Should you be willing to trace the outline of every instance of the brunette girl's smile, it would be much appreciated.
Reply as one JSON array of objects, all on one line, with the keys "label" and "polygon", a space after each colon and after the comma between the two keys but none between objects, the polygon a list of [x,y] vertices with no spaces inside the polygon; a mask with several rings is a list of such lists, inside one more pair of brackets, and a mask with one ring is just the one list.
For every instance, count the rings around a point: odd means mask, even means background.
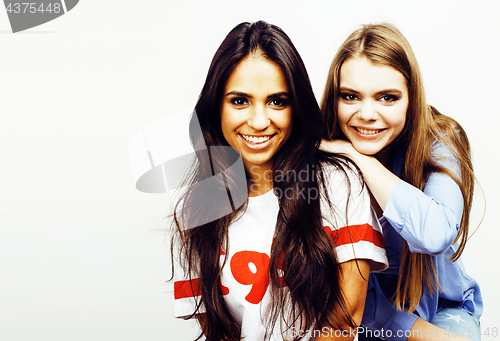
[{"label": "brunette girl's smile", "polygon": [[275,63],[258,54],[254,54],[247,57],[238,65],[228,79],[225,89],[225,95],[222,100],[221,121],[222,132],[229,145],[238,150],[241,155],[245,166],[248,170],[258,168],[264,171],[271,168],[273,157],[289,138],[292,130],[292,111],[286,79],[280,67]]},{"label": "brunette girl's smile", "polygon": [[276,134],[270,135],[255,136],[247,135],[240,134],[240,135],[243,139],[246,146],[250,149],[256,150],[260,150],[265,148],[269,146],[272,142],[272,140]]}]

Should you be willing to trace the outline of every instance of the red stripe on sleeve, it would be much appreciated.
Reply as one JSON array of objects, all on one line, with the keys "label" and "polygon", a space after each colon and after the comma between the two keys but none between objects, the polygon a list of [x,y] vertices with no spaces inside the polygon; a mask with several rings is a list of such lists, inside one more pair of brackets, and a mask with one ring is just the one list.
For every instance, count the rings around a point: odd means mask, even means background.
[{"label": "red stripe on sleeve", "polygon": [[195,278],[195,279],[183,281],[178,281],[174,282],[174,298],[177,299],[200,296],[201,294],[200,280],[199,278]]},{"label": "red stripe on sleeve", "polygon": [[366,223],[361,225],[354,225],[346,227],[343,227],[337,230],[332,231],[330,227],[326,226],[324,227],[326,232],[331,236],[334,242],[337,247],[343,245],[356,243],[360,241],[366,241],[371,243],[381,248],[385,248],[383,236],[379,231],[374,230],[370,224]]}]

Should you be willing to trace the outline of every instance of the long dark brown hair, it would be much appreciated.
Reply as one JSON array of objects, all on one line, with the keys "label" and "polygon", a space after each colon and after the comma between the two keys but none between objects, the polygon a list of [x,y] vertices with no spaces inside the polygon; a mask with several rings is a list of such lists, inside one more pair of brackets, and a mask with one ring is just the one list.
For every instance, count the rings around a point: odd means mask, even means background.
[{"label": "long dark brown hair", "polygon": [[[458,234],[454,242],[460,241],[458,249],[449,260],[454,261],[460,257],[466,245],[469,227],[469,220],[474,190],[474,179],[469,142],[465,131],[455,120],[438,112],[435,108],[426,103],[421,75],[416,59],[408,42],[397,28],[387,23],[366,25],[352,33],[340,47],[331,65],[321,104],[321,111],[325,118],[324,137],[330,139],[347,139],[341,130],[338,120],[338,100],[340,96],[340,71],[344,62],[353,57],[365,57],[375,64],[390,66],[400,72],[405,78],[408,89],[409,99],[405,127],[395,142],[405,153],[401,178],[422,191],[431,173],[438,172],[443,173],[451,177],[459,186],[463,197],[463,211]],[[440,289],[432,259],[430,255],[418,253],[411,253],[405,240],[403,248],[399,279],[394,302],[401,308],[405,306],[412,313],[422,297],[426,284],[432,295]],[[452,150],[460,165],[460,176],[438,164],[431,154],[432,146],[437,141],[445,144]]]},{"label": "long dark brown hair", "polygon": [[[299,174],[303,171],[314,168],[314,172],[305,172],[307,179],[293,176],[272,177],[275,193],[287,193],[286,197],[278,195],[279,209],[270,259],[269,274],[271,301],[267,327],[268,334],[272,331],[279,317],[283,316],[290,326],[297,323],[306,330],[318,329],[327,324],[335,328],[354,325],[339,285],[340,269],[332,240],[324,230],[320,208],[320,197],[328,199],[323,168],[325,163],[345,173],[345,169],[354,166],[341,156],[325,153],[318,149],[321,140],[322,118],[303,62],[288,36],[279,27],[260,21],[240,24],[229,33],[215,53],[206,80],[195,109],[199,124],[192,118],[190,138],[195,149],[205,151],[197,153],[197,161],[187,182],[187,190],[176,206],[174,217],[175,234],[172,241],[179,244],[184,270],[192,278],[200,278],[201,298],[198,303],[198,308],[203,304],[206,311],[203,326],[203,333],[208,340],[240,340],[240,327],[231,315],[220,291],[221,264],[220,250],[225,250],[229,247],[227,238],[229,225],[246,209],[247,188],[237,190],[242,176],[228,170],[236,158],[224,148],[211,148],[215,146],[228,146],[221,129],[220,111],[224,88],[228,78],[239,63],[254,52],[279,65],[287,81],[292,108],[293,127],[290,137],[273,158],[273,172],[283,174]],[[220,210],[220,202],[226,200],[230,191],[232,203],[245,203],[241,206],[234,204],[234,211],[207,223],[199,220],[205,213]],[[194,184],[202,180],[212,182],[210,193],[198,190]],[[317,189],[320,196],[306,198],[300,193],[309,193]],[[279,269],[283,269],[284,277],[280,278]],[[213,174],[224,174],[219,179]],[[346,182],[350,190],[349,180],[346,175]],[[201,134],[197,132],[197,127],[201,128]],[[282,279],[287,284],[283,288]]]}]

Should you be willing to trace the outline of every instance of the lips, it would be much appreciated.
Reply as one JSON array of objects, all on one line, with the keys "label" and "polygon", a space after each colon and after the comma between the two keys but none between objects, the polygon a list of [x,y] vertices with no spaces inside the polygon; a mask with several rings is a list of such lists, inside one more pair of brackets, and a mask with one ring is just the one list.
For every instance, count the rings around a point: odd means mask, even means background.
[{"label": "lips", "polygon": [[274,139],[275,134],[271,135],[266,135],[258,136],[246,135],[239,133],[239,135],[244,143],[246,147],[252,150],[259,150],[267,148],[271,143]]},{"label": "lips", "polygon": [[241,134],[238,134],[243,137],[244,140],[252,144],[260,144],[268,141],[276,134],[271,135],[259,136],[253,136]]},{"label": "lips", "polygon": [[370,135],[375,135],[381,132],[386,130],[388,128],[378,129],[369,129],[358,127],[353,127],[357,132],[363,135],[372,136]]}]

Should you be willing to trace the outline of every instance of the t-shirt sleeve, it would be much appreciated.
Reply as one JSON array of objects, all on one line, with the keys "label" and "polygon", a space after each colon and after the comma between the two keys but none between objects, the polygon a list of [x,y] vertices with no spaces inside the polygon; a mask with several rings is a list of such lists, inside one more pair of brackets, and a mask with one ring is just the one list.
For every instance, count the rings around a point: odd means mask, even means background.
[{"label": "t-shirt sleeve", "polygon": [[181,318],[186,318],[194,314],[200,314],[205,312],[204,304],[200,304],[201,298],[200,279],[195,277],[191,278],[185,270],[180,261],[181,257],[179,242],[175,240],[173,247],[173,255],[174,275],[173,279],[174,283],[174,317]]},{"label": "t-shirt sleeve", "polygon": [[332,166],[325,168],[325,178],[329,200],[323,198],[321,207],[325,229],[335,242],[337,256],[339,263],[357,259],[370,260],[370,270],[374,272],[381,271],[387,268],[388,264],[381,227],[371,207],[370,198],[367,187],[363,185],[354,170],[344,167],[345,172]]}]

